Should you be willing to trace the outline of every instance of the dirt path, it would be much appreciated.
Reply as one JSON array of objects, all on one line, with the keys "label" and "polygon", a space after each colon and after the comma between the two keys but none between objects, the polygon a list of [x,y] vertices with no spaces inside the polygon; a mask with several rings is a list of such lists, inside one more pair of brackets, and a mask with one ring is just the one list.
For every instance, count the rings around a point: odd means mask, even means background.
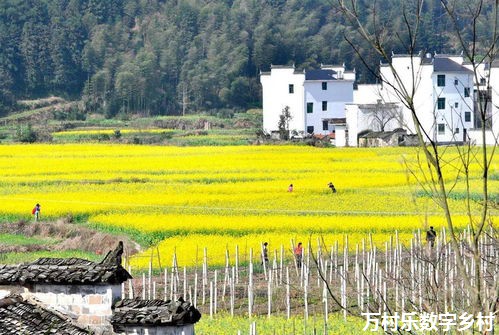
[{"label": "dirt path", "polygon": [[52,251],[75,250],[80,250],[104,255],[109,251],[114,249],[119,241],[123,241],[125,246],[125,251],[131,255],[140,251],[140,246],[128,237],[123,235],[116,235],[105,233],[77,224],[70,223],[65,220],[61,219],[56,222],[40,222],[36,223],[21,221],[14,223],[6,223],[0,224],[0,233],[16,234],[28,237],[41,238],[54,238],[57,242],[44,245],[14,245],[0,246],[0,253],[5,252],[28,252],[44,250]]}]

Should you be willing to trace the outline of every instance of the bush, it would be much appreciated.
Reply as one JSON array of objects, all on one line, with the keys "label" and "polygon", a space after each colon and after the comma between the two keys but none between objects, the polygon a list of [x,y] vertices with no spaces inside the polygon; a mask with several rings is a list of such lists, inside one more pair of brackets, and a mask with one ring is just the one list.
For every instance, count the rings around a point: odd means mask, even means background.
[{"label": "bush", "polygon": [[25,143],[32,143],[36,142],[37,138],[37,133],[35,132],[30,124],[26,125],[28,126],[22,126],[22,125],[17,128],[16,131],[14,138],[15,141]]}]

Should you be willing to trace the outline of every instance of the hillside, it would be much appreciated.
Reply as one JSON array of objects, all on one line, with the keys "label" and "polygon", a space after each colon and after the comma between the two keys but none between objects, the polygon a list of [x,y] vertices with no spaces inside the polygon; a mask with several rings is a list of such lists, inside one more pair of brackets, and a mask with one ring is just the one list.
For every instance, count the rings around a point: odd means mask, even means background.
[{"label": "hillside", "polygon": [[[244,110],[259,105],[261,92],[258,76],[260,70],[267,70],[271,64],[294,64],[300,68],[318,67],[322,63],[346,63],[347,68],[356,68],[359,82],[372,82],[372,77],[344,39],[344,33],[348,31],[345,20],[329,1],[265,0],[147,0],[102,1],[88,0],[4,0],[0,5],[0,115],[19,110],[16,101],[53,95],[61,96],[68,100],[82,100],[80,109],[88,113],[100,113],[109,118],[136,113],[145,116],[182,114],[183,110],[191,114],[209,110]],[[448,35],[453,28],[438,0],[424,1],[419,43],[420,50],[432,52],[459,52],[457,42]],[[401,0],[387,0],[379,4],[382,18],[390,18],[388,30],[399,31],[403,21],[400,17]],[[353,42],[368,60],[376,63],[380,60],[365,44],[353,36]],[[393,36],[385,42],[395,52],[404,50],[396,43],[398,36]],[[362,20],[369,20],[371,14],[367,11],[360,16]],[[365,0],[358,3],[362,6],[372,3]],[[478,27],[486,33],[488,27]]]}]

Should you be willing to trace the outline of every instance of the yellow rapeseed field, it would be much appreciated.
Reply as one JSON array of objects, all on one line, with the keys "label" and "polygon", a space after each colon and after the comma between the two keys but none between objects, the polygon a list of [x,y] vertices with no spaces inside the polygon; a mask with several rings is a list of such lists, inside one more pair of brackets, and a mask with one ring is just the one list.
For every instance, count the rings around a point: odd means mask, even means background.
[{"label": "yellow rapeseed field", "polygon": [[[0,214],[4,219],[29,218],[31,209],[36,202],[42,204],[42,219],[55,218],[69,214],[82,218],[91,225],[110,231],[125,232],[151,248],[130,260],[134,267],[147,268],[151,251],[159,252],[161,261],[166,264],[171,262],[175,249],[180,266],[200,265],[206,247],[210,265],[223,265],[227,249],[233,260],[236,244],[240,252],[240,261],[246,261],[251,248],[256,251],[264,241],[269,242],[272,253],[283,245],[286,255],[290,255],[291,241],[315,241],[318,237],[330,246],[338,241],[341,246],[347,233],[351,250],[371,233],[374,243],[381,248],[398,229],[401,240],[406,244],[418,229],[425,230],[430,224],[441,229],[445,224],[437,204],[426,194],[411,172],[422,178],[415,148],[352,149],[319,148],[295,146],[173,147],[91,144],[68,144],[64,145],[0,145],[0,201]],[[457,176],[454,151],[450,149],[445,153],[449,187],[453,187],[450,201],[456,225],[463,229],[467,221],[463,199],[465,184],[461,177],[455,185],[453,176]],[[471,191],[476,199],[471,205],[476,212],[480,185],[477,164],[472,167]],[[492,165],[490,190],[499,190],[497,158]],[[335,195],[326,186],[333,181],[338,191]],[[287,192],[289,183],[294,185],[294,192]]]}]

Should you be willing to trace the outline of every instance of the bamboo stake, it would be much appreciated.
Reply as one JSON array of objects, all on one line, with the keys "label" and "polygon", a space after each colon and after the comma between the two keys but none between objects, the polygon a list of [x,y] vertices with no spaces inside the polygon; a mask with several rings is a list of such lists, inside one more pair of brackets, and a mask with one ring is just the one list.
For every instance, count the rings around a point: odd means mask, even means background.
[{"label": "bamboo stake", "polygon": [[240,246],[236,245],[235,266],[236,280],[237,285],[239,282],[239,247]]},{"label": "bamboo stake", "polygon": [[198,274],[196,270],[195,274],[194,283],[194,298],[193,303],[194,307],[197,307],[197,303],[198,289]]},{"label": "bamboo stake", "polygon": [[142,276],[142,299],[145,300],[146,298],[146,282],[145,273],[143,273]]},{"label": "bamboo stake", "polygon": [[[134,292],[133,287],[132,280],[128,280],[129,289],[128,290],[129,295],[129,299],[133,299],[134,297]],[[128,271],[131,276],[132,273],[130,264],[128,267]]]},{"label": "bamboo stake", "polygon": [[290,299],[290,286],[289,271],[289,267],[286,267],[286,313],[288,321],[290,318],[290,312],[291,308]]},{"label": "bamboo stake", "polygon": [[167,300],[168,284],[168,272],[167,267],[165,267],[164,272],[164,298],[165,302]]}]

